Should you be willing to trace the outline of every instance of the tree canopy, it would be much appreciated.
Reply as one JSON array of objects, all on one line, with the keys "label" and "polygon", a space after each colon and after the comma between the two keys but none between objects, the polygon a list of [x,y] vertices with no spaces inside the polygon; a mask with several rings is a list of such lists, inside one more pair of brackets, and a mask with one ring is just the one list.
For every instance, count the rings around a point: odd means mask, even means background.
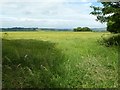
[{"label": "tree canopy", "polygon": [[120,2],[101,2],[103,6],[104,7],[91,6],[89,7],[93,8],[93,10],[90,14],[97,16],[97,19],[96,20],[101,22],[102,23],[107,22],[107,31],[114,33],[120,33]]}]

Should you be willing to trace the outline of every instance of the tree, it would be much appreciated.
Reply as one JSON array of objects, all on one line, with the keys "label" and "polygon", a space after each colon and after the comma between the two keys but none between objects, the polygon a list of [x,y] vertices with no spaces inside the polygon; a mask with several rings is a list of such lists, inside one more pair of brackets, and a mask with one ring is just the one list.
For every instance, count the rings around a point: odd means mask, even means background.
[{"label": "tree", "polygon": [[101,2],[103,6],[103,7],[90,6],[92,9],[93,7],[94,12],[93,10],[90,14],[97,16],[97,19],[96,20],[101,22],[102,23],[107,22],[107,31],[114,33],[120,33],[120,2]]}]

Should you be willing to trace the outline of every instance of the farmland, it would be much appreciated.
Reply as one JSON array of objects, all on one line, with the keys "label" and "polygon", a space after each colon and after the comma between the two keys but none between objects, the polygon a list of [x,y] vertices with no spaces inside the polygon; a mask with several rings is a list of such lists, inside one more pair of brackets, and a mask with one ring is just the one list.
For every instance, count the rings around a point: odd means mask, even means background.
[{"label": "farmland", "polygon": [[118,67],[118,52],[116,47],[115,46],[111,47],[107,47],[103,45],[102,45],[98,42],[103,34],[111,34],[107,32],[67,32],[43,31],[34,32],[30,31],[32,32],[2,32],[2,66],[3,76],[2,78],[3,88],[41,88],[45,87],[60,88],[114,88],[118,87],[118,73],[117,75]]}]

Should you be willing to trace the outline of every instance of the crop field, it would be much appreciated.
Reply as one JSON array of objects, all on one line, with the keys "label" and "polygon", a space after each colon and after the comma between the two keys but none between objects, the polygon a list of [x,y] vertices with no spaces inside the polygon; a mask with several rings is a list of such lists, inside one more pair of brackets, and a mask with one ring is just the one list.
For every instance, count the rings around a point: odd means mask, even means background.
[{"label": "crop field", "polygon": [[43,31],[39,31],[37,32],[2,32],[2,80],[3,88],[48,88],[46,87],[53,88],[117,88],[118,86],[118,51],[116,47],[115,46],[111,47],[107,47],[103,45],[102,45],[98,42],[103,34],[109,34],[111,33],[103,32],[68,32]]}]

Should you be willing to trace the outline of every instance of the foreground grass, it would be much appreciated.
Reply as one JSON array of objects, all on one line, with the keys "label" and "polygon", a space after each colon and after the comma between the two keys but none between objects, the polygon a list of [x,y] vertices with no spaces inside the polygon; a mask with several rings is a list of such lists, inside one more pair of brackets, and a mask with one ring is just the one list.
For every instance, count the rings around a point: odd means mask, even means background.
[{"label": "foreground grass", "polygon": [[97,40],[100,39],[100,38],[103,33],[87,32],[34,32],[7,32],[7,34],[3,34],[4,39],[3,40],[3,57],[2,55],[3,63],[3,87],[12,87],[16,88],[21,87],[21,88],[26,87],[56,87],[77,88],[113,88],[118,86],[117,79],[118,81],[117,75],[118,77],[117,73],[118,67],[117,69],[118,57],[117,48],[115,47],[106,47],[97,43]]}]

